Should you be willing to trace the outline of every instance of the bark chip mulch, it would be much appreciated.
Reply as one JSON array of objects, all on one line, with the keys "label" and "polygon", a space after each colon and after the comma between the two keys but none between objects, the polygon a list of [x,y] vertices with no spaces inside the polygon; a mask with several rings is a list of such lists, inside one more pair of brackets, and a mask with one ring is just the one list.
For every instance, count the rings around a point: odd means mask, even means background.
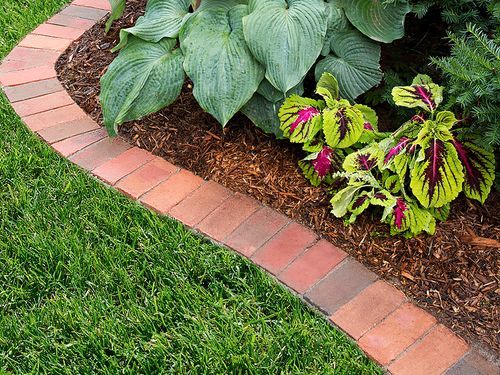
[{"label": "bark chip mulch", "polygon": [[[493,193],[484,206],[462,198],[453,204],[451,216],[447,222],[438,224],[435,236],[423,235],[413,239],[390,237],[386,226],[378,223],[376,215],[366,214],[350,227],[330,214],[329,196],[326,189],[311,187],[296,165],[301,156],[300,149],[284,141],[278,141],[260,131],[243,116],[237,115],[224,130],[213,118],[201,109],[192,95],[191,86],[188,82],[177,101],[167,108],[142,120],[128,123],[121,127],[120,134],[131,143],[154,153],[206,179],[211,179],[235,191],[247,194],[300,222],[309,226],[336,245],[345,250],[370,269],[402,290],[420,306],[429,311],[447,326],[466,338],[496,350],[500,349],[499,269],[500,211],[499,193]],[[93,119],[102,124],[102,115],[99,103],[99,79],[115,56],[109,50],[117,43],[119,28],[131,26],[144,11],[145,0],[129,1],[124,15],[114,26],[108,35],[104,34],[103,21],[96,25],[68,49],[57,64],[58,76],[72,97]]]}]

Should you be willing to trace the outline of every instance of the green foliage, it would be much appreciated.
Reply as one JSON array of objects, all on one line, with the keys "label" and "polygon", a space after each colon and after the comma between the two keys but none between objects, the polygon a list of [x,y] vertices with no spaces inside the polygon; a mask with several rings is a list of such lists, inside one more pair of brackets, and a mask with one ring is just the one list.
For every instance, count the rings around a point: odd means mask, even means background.
[{"label": "green foliage", "polygon": [[316,92],[324,98],[320,101],[293,96],[286,100],[280,111],[281,128],[285,136],[292,141],[305,143],[303,149],[311,153],[299,163],[301,169],[315,187],[322,183],[331,184],[337,180],[343,180],[346,186],[335,192],[332,200],[332,213],[338,217],[347,216],[346,223],[353,223],[359,215],[372,205],[383,210],[382,221],[390,225],[392,234],[417,235],[423,232],[434,233],[437,220],[444,220],[448,217],[450,203],[463,191],[468,198],[475,199],[483,203],[489,194],[494,180],[495,162],[493,153],[479,146],[476,139],[466,134],[457,126],[458,122],[453,112],[437,110],[443,98],[443,88],[435,84],[427,75],[417,75],[410,86],[400,86],[393,89],[393,100],[397,105],[422,110],[405,123],[393,133],[381,133],[376,130],[377,118],[373,110],[363,105],[350,105],[348,101],[338,98],[338,87],[334,78],[326,72],[319,81]]},{"label": "green foliage", "polygon": [[[203,0],[198,9],[193,9],[193,0],[149,0],[143,17],[139,18],[134,26],[120,31],[120,41],[113,51],[121,51],[119,57],[124,65],[130,56],[129,43],[161,43],[167,39],[178,40],[185,73],[193,82],[195,96],[202,108],[211,114],[224,126],[240,110],[267,132],[282,136],[277,119],[277,110],[288,95],[301,87],[306,76],[315,74],[317,79],[326,71],[337,76],[340,95],[351,101],[379,83],[383,77],[380,68],[380,48],[377,41],[387,43],[403,36],[403,22],[410,8],[407,0],[384,6],[371,0],[354,1],[346,0]],[[144,80],[151,82],[177,82],[178,68],[149,70],[155,77],[147,77],[147,70],[137,75],[129,74],[128,79],[132,81],[116,90],[110,81],[118,75],[116,70],[121,63],[110,66],[103,80],[101,101],[105,112],[127,113],[127,108],[105,108],[109,103],[140,106],[134,102],[143,100],[126,89],[142,86]],[[132,113],[144,116],[172,102],[170,96],[158,101],[157,107],[149,104]],[[107,116],[107,128],[115,130],[124,121],[135,119],[131,116]],[[124,1],[112,0],[113,12],[108,24],[123,12]],[[259,91],[264,83],[274,91],[271,98]],[[129,62],[131,71],[138,60],[133,56]],[[119,99],[114,96],[133,98],[132,103]]]},{"label": "green foliage", "polygon": [[455,34],[448,34],[452,44],[451,56],[442,58],[433,58],[432,62],[442,70],[448,86],[448,107],[461,109],[464,118],[469,126],[469,131],[479,134],[478,140],[483,147],[491,148],[500,146],[500,46],[498,36],[491,39],[475,26],[468,24],[467,29],[467,35],[459,36]]}]

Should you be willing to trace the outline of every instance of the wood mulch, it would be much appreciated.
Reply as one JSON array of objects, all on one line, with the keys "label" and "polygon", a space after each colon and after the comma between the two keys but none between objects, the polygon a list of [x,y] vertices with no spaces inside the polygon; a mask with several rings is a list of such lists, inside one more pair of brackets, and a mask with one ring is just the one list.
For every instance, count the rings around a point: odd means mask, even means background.
[{"label": "wood mulch", "polygon": [[[379,214],[364,214],[353,226],[345,226],[343,221],[330,214],[329,194],[325,188],[314,188],[305,180],[297,166],[301,153],[300,149],[284,141],[278,141],[262,133],[243,116],[237,115],[224,130],[214,119],[200,108],[191,93],[191,85],[187,82],[179,99],[169,107],[144,119],[123,125],[119,133],[132,143],[189,170],[206,179],[211,179],[231,189],[251,196],[315,230],[330,241],[348,252],[366,266],[401,289],[420,306],[429,311],[451,329],[475,343],[489,347],[496,351],[500,348],[499,270],[500,210],[499,193],[493,193],[484,206],[462,198],[453,203],[451,216],[447,222],[438,224],[435,236],[422,235],[413,239],[390,237],[386,226],[377,222]],[[108,35],[104,35],[103,22],[99,23],[69,48],[57,65],[59,78],[74,100],[95,120],[102,124],[102,115],[98,100],[100,78],[115,56],[109,50],[117,43],[119,28],[131,25],[144,10],[145,0],[129,1],[125,14],[114,26]]]}]

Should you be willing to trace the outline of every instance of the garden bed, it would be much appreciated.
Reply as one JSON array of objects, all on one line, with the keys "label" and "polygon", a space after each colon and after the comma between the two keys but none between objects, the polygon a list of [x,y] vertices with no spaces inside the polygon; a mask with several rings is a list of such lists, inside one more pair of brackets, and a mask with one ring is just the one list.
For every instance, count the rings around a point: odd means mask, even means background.
[{"label": "garden bed", "polygon": [[[313,229],[349,253],[375,272],[399,287],[420,306],[430,311],[442,322],[466,338],[479,340],[499,350],[500,312],[498,300],[500,258],[498,252],[500,205],[498,193],[493,193],[484,206],[462,199],[454,201],[449,221],[439,224],[434,236],[422,235],[413,239],[389,236],[387,226],[378,223],[375,215],[365,214],[353,225],[347,227],[330,213],[329,195],[325,188],[313,188],[303,176],[296,163],[302,155],[299,148],[266,135],[241,115],[236,116],[224,130],[217,121],[201,109],[192,95],[190,84],[186,84],[179,99],[169,107],[142,120],[129,123],[120,128],[120,134],[132,143],[206,178],[253,197]],[[145,0],[130,1],[121,20],[117,21],[108,35],[104,34],[103,22],[99,23],[68,49],[57,64],[58,76],[75,101],[98,122],[102,124],[102,115],[99,103],[99,79],[115,56],[109,50],[117,43],[119,28],[131,26],[144,9]]]}]

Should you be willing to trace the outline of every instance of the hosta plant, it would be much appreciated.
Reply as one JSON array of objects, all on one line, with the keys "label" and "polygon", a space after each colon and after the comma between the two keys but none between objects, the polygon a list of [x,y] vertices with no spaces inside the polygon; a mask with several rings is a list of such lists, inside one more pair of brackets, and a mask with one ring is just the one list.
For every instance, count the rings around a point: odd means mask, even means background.
[{"label": "hosta plant", "polygon": [[329,183],[342,178],[346,186],[334,192],[332,200],[332,213],[338,217],[346,217],[347,223],[353,223],[359,215],[372,205],[382,209],[382,221],[390,225],[392,234],[416,235],[422,232],[434,233],[437,220],[446,220],[450,209],[450,203],[462,192],[469,198],[475,199],[483,203],[489,194],[494,180],[495,162],[493,153],[480,147],[471,132],[463,132],[453,112],[437,110],[443,99],[443,88],[432,82],[428,76],[418,75],[410,86],[394,87],[392,94],[396,105],[417,109],[416,114],[393,133],[379,133],[376,129],[376,116],[368,107],[348,104],[336,98],[335,81],[332,77],[324,76],[320,81],[316,92],[324,98],[319,101],[291,96],[285,103],[280,112],[283,132],[294,142],[305,142],[304,150],[316,151],[300,163],[301,168],[313,184]]},{"label": "hosta plant", "polygon": [[[406,0],[386,5],[377,0],[206,0],[196,2],[191,0],[148,0],[144,16],[139,17],[135,25],[120,31],[120,41],[114,50],[120,52],[103,77],[101,83],[101,100],[105,124],[112,135],[121,123],[145,116],[172,103],[180,93],[186,74],[193,83],[193,93],[202,108],[211,114],[224,126],[240,110],[265,131],[281,136],[277,112],[286,97],[292,93],[302,94],[304,78],[309,75],[318,79],[325,71],[335,75],[343,98],[352,100],[380,82],[382,75],[379,64],[380,56],[379,42],[388,43],[403,36],[405,15],[411,10]],[[110,0],[113,10],[107,28],[124,10],[125,0]],[[193,3],[200,3],[196,10]]]}]

